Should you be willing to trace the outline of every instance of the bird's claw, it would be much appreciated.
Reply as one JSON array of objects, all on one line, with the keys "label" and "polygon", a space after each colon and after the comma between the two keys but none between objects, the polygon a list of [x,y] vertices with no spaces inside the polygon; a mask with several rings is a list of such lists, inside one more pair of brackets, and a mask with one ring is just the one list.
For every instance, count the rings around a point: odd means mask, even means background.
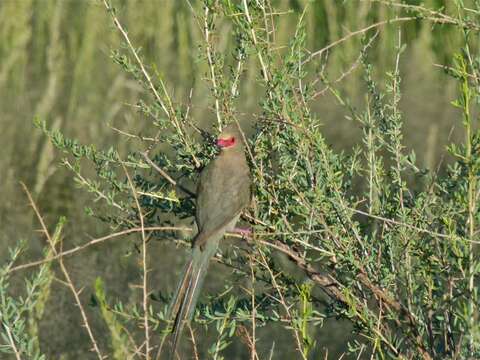
[{"label": "bird's claw", "polygon": [[251,228],[234,228],[233,232],[243,236],[244,237],[250,237],[252,234],[253,233]]}]

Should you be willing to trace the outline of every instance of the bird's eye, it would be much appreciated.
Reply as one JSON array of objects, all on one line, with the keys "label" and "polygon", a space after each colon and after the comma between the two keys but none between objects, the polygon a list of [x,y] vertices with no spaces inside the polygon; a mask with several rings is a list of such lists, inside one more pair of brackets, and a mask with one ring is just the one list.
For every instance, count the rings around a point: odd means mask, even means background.
[{"label": "bird's eye", "polygon": [[231,137],[227,139],[226,140],[226,147],[230,147],[234,145],[235,143],[235,137]]}]

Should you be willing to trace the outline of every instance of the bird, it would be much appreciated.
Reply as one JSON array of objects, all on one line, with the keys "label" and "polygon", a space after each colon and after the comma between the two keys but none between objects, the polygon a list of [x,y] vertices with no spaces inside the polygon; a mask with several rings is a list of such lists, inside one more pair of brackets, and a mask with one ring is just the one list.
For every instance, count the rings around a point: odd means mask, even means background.
[{"label": "bird", "polygon": [[184,269],[182,278],[178,285],[170,306],[170,318],[174,320],[173,331],[172,357],[175,356],[177,346],[185,323],[190,321],[193,317],[197,301],[206,275],[210,260],[216,252],[220,241],[226,232],[234,230],[241,213],[250,204],[251,190],[251,180],[249,167],[245,154],[245,146],[242,135],[236,123],[232,123],[224,128],[216,140],[216,144],[220,150],[219,154],[204,167],[200,174],[197,187],[195,220],[197,224],[198,231],[192,242],[192,254]]}]

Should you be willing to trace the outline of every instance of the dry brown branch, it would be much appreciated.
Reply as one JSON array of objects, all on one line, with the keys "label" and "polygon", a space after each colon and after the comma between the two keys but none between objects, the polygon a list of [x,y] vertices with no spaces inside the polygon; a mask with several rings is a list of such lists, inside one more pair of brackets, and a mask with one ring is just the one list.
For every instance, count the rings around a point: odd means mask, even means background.
[{"label": "dry brown branch", "polygon": [[[92,331],[85,311],[79,296],[81,291],[77,291],[70,276],[70,275],[63,262],[63,257],[59,258],[60,267],[63,273],[67,283],[75,299],[75,301],[80,311],[85,329],[86,329],[93,347],[93,351],[95,352],[97,356],[100,360],[104,359],[101,353],[95,338]],[[54,254],[57,255],[57,251],[54,245],[54,242],[47,228],[38,208],[35,203],[28,189],[24,183],[21,184],[29,200],[30,205],[34,211],[38,220],[40,223],[43,232],[46,237],[49,244]]]},{"label": "dry brown branch", "polygon": [[[241,288],[251,299],[251,336],[248,330],[245,326],[241,326],[237,329],[237,333],[243,341],[247,346],[249,350],[250,354],[250,360],[259,360],[258,354],[256,348],[256,326],[257,308],[260,304],[257,305],[255,299],[255,282],[256,280],[254,275],[253,258],[255,257],[255,253],[249,253],[248,256],[249,259],[250,277],[251,286],[248,288],[241,286]],[[248,274],[245,270],[245,275],[249,275]]]},{"label": "dry brown branch", "polygon": [[[475,23],[458,19],[448,15],[440,11],[438,11],[425,7],[421,5],[416,5],[408,4],[401,2],[390,1],[382,0],[359,0],[364,2],[379,3],[391,7],[395,7],[418,13],[421,18],[429,20],[435,22],[456,25],[464,29],[468,29],[479,30],[479,27]],[[468,11],[472,9],[465,8]]]},{"label": "dry brown branch", "polygon": [[158,348],[157,354],[155,358],[155,360],[160,360],[160,357],[162,353],[163,347],[166,341],[167,337],[165,334],[162,337],[162,339]]},{"label": "dry brown branch", "polygon": [[[66,159],[65,158],[62,162],[64,166],[65,166],[75,174],[78,181],[83,184],[88,188],[90,185],[89,181],[84,177],[81,175],[79,171],[75,170],[75,166],[74,166]],[[108,196],[106,195],[101,191],[97,189],[94,192],[98,197],[108,202],[109,200]],[[113,200],[111,200],[111,204],[116,208],[119,210],[123,211],[124,210],[121,205],[120,205]]]},{"label": "dry brown branch", "polygon": [[210,80],[212,83],[215,101],[215,110],[218,126],[220,130],[222,126],[221,113],[220,109],[218,88],[216,80],[215,68],[212,53],[212,48],[213,48],[212,44],[210,40],[210,34],[208,20],[209,12],[210,10],[208,6],[205,6],[204,21],[204,37],[206,45],[206,50],[207,60],[210,72]]},{"label": "dry brown branch", "polygon": [[350,33],[340,39],[333,42],[323,48],[312,53],[304,62],[304,64],[310,61],[315,57],[320,56],[328,50],[350,39],[351,38],[364,33],[372,29],[382,27],[382,26],[395,23],[411,21],[421,19],[429,21],[433,23],[444,24],[458,25],[464,28],[473,28],[475,31],[480,29],[472,23],[460,23],[458,20],[443,13],[419,6],[380,0],[363,0],[361,1],[376,2],[381,3],[389,6],[398,7],[415,11],[419,14],[417,16],[401,17],[380,21],[363,28]]},{"label": "dry brown branch", "polygon": [[127,178],[137,208],[141,226],[142,246],[142,258],[143,280],[142,286],[143,296],[144,325],[145,337],[145,358],[148,360],[150,359],[150,335],[148,315],[149,314],[148,307],[148,275],[147,252],[147,242],[145,234],[144,219],[142,211],[140,204],[138,200],[137,192],[132,181],[130,176],[127,170],[123,164],[122,165],[123,169]]},{"label": "dry brown branch", "polygon": [[287,304],[283,295],[283,293],[278,284],[276,280],[276,277],[269,265],[261,249],[257,252],[260,254],[261,260],[257,262],[262,265],[268,272],[272,281],[272,285],[275,289],[279,297],[277,300],[283,307],[286,313],[292,329],[294,333],[294,335],[297,345],[297,349],[301,355],[304,360],[307,360],[297,328],[293,322],[293,318],[290,311],[290,307]]},{"label": "dry brown branch", "polygon": [[190,337],[192,344],[194,355],[195,360],[199,360],[199,356],[197,347],[195,339],[195,335],[193,330],[190,324],[187,324],[188,330],[189,328],[190,336]]},{"label": "dry brown branch", "polygon": [[[142,231],[140,227],[128,229],[98,238],[92,240],[82,245],[77,246],[71,249],[65,251],[59,252],[54,256],[24,264],[19,265],[12,268],[8,270],[8,273],[26,269],[44,264],[61,258],[66,256],[70,256],[76,253],[94,245],[107,241],[107,240],[117,238],[121,236]],[[143,229],[147,232],[162,231],[192,231],[192,228],[180,227],[170,227],[167,226],[163,227],[147,227]]]},{"label": "dry brown branch", "polygon": [[249,259],[249,263],[251,279],[251,290],[252,314],[251,316],[252,320],[252,325],[251,348],[251,360],[259,360],[258,355],[256,349],[256,315],[255,292],[255,275],[253,269],[253,265],[252,256],[250,256]]},{"label": "dry brown branch", "polygon": [[[318,91],[313,94],[312,99],[314,99],[318,97],[323,95],[326,92],[331,89],[331,84],[337,84],[339,83],[349,75],[358,67],[361,62],[361,59],[363,55],[362,53],[372,45],[374,40],[378,36],[379,32],[377,31],[369,40],[367,44],[364,46],[362,51],[352,64],[349,69],[338,76],[334,81],[327,84],[323,89]],[[318,81],[314,81],[312,85],[316,83]]]},{"label": "dry brown branch", "polygon": [[[324,292],[333,299],[342,303],[349,304],[342,291],[343,286],[332,276],[320,273],[309,264],[304,257],[299,254],[289,246],[275,239],[271,244],[261,240],[260,243],[274,248],[283,253],[301,269],[306,273],[309,278],[319,285]],[[397,312],[401,318],[405,319],[416,336],[413,340],[414,344],[424,360],[431,360],[431,357],[422,343],[420,337],[415,333],[418,325],[414,316],[401,304],[391,298],[386,292],[370,282],[367,275],[361,272],[357,278],[373,293],[376,298],[380,300],[392,310]],[[391,348],[394,353],[398,353],[398,349],[392,346],[388,340],[384,336],[381,332],[375,332],[382,340],[387,345]],[[357,303],[359,307],[367,306]],[[399,327],[402,324],[398,322]]]},{"label": "dry brown branch", "polygon": [[19,350],[17,348],[11,332],[9,327],[7,325],[3,324],[2,325],[7,333],[8,341],[14,353],[17,360],[21,360],[23,358],[21,358]]},{"label": "dry brown branch", "polygon": [[[110,14],[115,26],[121,34],[125,42],[130,50],[146,81],[150,90],[166,115],[170,120],[177,133],[182,139],[186,147],[189,149],[196,166],[198,168],[200,164],[194,153],[191,150],[191,145],[185,132],[184,132],[178,119],[169,94],[163,81],[159,78],[160,85],[167,103],[163,100],[158,91],[138,54],[137,50],[133,46],[126,31],[115,14],[115,11],[108,0],[99,0],[102,1],[108,13]],[[157,133],[154,139],[154,143],[157,142],[160,132]]]},{"label": "dry brown branch", "polygon": [[439,233],[426,229],[420,228],[410,224],[402,222],[392,219],[390,219],[372,214],[353,208],[340,204],[345,209],[361,215],[376,219],[387,223],[404,227],[423,233],[428,234],[434,237],[436,237],[448,239],[455,240],[455,239],[474,243],[480,243],[480,241],[471,240],[466,238],[462,238],[462,237]]},{"label": "dry brown branch", "polygon": [[107,0],[103,0],[103,3],[108,12],[111,16],[115,26],[118,29],[132,53],[138,65],[139,65],[143,75],[148,83],[151,90],[162,109],[168,117],[171,116],[167,108],[152,81],[150,76],[146,70],[141,59],[132,44],[127,33],[119,21],[115,14],[115,12]]},{"label": "dry brown branch", "polygon": [[310,55],[306,60],[302,63],[305,64],[309,62],[314,58],[321,55],[330,49],[350,39],[351,38],[369,31],[369,30],[384,26],[385,25],[400,22],[412,21],[417,19],[417,17],[399,17],[401,18],[396,18],[377,22],[366,27],[350,33],[343,37],[331,43],[323,48],[312,53]]},{"label": "dry brown branch", "polygon": [[190,196],[192,197],[196,197],[196,194],[191,191],[182,185],[180,184],[156,164],[149,158],[147,153],[146,152],[142,152],[141,154],[147,163],[151,166],[163,177],[172,185],[179,188],[184,192]]},{"label": "dry brown branch", "polygon": [[[252,19],[250,15],[248,5],[246,0],[243,0],[244,12],[245,10],[245,15],[250,26],[250,30],[252,38],[252,41],[255,47],[258,47],[258,43],[254,26],[253,25]],[[266,65],[261,52],[259,48],[257,52],[262,71],[262,75],[266,84],[269,82],[269,78]]]},{"label": "dry brown branch", "polygon": [[254,350],[254,343],[253,339],[248,330],[245,326],[241,325],[238,325],[236,331],[237,336],[238,336],[243,343],[245,343],[248,348],[250,352],[251,358],[250,357],[251,360],[256,359],[258,360],[258,356]]}]

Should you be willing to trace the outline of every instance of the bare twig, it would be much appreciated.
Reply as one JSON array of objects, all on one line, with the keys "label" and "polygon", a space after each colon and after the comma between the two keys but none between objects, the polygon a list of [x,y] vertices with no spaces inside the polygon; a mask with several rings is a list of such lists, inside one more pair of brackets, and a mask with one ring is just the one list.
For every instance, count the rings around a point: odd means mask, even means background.
[{"label": "bare twig", "polygon": [[206,49],[208,65],[210,70],[210,80],[212,83],[215,100],[215,107],[218,127],[221,130],[222,125],[218,88],[216,81],[215,66],[213,58],[212,49],[212,45],[210,39],[210,33],[208,21],[209,12],[210,10],[208,6],[205,6],[204,21],[204,36],[206,45]]},{"label": "bare twig", "polygon": [[314,58],[321,55],[330,49],[350,39],[351,38],[369,31],[370,30],[376,28],[381,27],[385,25],[400,22],[405,22],[415,20],[418,18],[416,17],[401,17],[399,18],[389,19],[372,24],[366,27],[350,33],[343,37],[331,43],[323,48],[312,53],[310,55],[307,59],[304,60],[303,64],[304,64],[310,61]]},{"label": "bare twig", "polygon": [[[88,334],[93,347],[93,351],[96,353],[97,357],[101,360],[104,358],[101,353],[95,338],[92,331],[85,311],[79,296],[80,292],[75,287],[69,273],[66,268],[63,262],[63,258],[60,256],[60,267],[63,273],[67,283],[75,299],[76,304],[79,308],[83,321],[84,326]],[[42,230],[44,234],[47,238],[48,242],[51,247],[54,254],[57,255],[57,250],[55,249],[54,242],[36,205],[28,189],[24,183],[21,184],[29,200],[30,204],[36,215],[39,222],[40,222]]]},{"label": "bare twig", "polygon": [[[121,34],[125,42],[133,55],[135,60],[140,68],[142,74],[147,82],[149,88],[153,94],[156,100],[160,105],[165,114],[170,120],[177,133],[181,138],[187,148],[188,148],[197,168],[201,165],[192,150],[187,136],[184,132],[178,119],[170,97],[167,91],[165,84],[161,78],[159,78],[160,85],[167,103],[163,100],[158,91],[138,54],[138,51],[133,46],[126,31],[118,19],[113,8],[110,4],[108,0],[100,0],[104,5],[107,11],[111,16],[115,26]],[[156,143],[160,135],[160,131],[158,131],[154,139],[154,143]]]},{"label": "bare twig", "polygon": [[17,347],[14,340],[11,332],[9,327],[5,324],[2,324],[2,325],[7,333],[8,341],[14,353],[17,360],[21,360],[20,352]]},{"label": "bare twig", "polygon": [[[362,51],[356,59],[352,64],[348,70],[344,72],[338,77],[333,81],[327,84],[322,90],[318,91],[314,94],[313,93],[312,99],[314,99],[322,95],[326,92],[331,89],[331,84],[336,84],[340,82],[353,72],[358,66],[360,63],[363,55],[362,53],[372,45],[374,40],[378,36],[379,32],[377,31],[369,40],[362,50]],[[313,82],[316,83],[316,81]]]},{"label": "bare twig", "polygon": [[143,294],[144,327],[145,335],[145,348],[146,346],[145,355],[146,359],[149,360],[150,358],[150,336],[148,316],[148,276],[147,253],[147,243],[145,234],[144,219],[141,207],[140,206],[137,193],[130,176],[127,170],[123,164],[122,165],[123,169],[127,178],[137,208],[141,226],[142,246],[142,258],[143,278],[143,282],[142,286]]},{"label": "bare twig", "polygon": [[163,347],[167,338],[168,334],[170,334],[170,332],[166,333],[164,333],[162,334],[162,338],[160,344],[158,348],[157,354],[155,358],[155,360],[160,360],[160,358],[162,353]]},{"label": "bare twig", "polygon": [[190,336],[190,337],[192,344],[194,355],[195,360],[200,360],[197,347],[195,339],[195,335],[193,330],[190,324],[187,324],[188,330],[189,328]]},{"label": "bare twig", "polygon": [[90,191],[93,192],[100,198],[104,200],[108,203],[109,203],[119,210],[123,210],[123,207],[112,199],[109,199],[108,196],[103,193],[103,192],[96,188],[93,188],[91,183],[88,179],[84,178],[80,172],[66,159],[63,160],[63,165],[67,167],[70,170],[75,173],[77,179],[81,184],[86,186],[86,187],[90,189],[94,189]]},{"label": "bare twig", "polygon": [[259,360],[258,355],[256,349],[256,315],[255,292],[255,275],[253,269],[252,255],[251,257],[250,255],[249,260],[250,272],[252,285],[251,288],[252,316],[251,314],[252,329],[251,348],[251,360]]},{"label": "bare twig", "polygon": [[[359,0],[365,2],[374,2],[383,4],[390,7],[395,7],[404,9],[418,13],[419,17],[435,22],[447,24],[456,25],[466,30],[468,29],[479,30],[479,26],[473,22],[469,21],[465,21],[462,19],[455,18],[445,13],[428,8],[421,5],[417,5],[407,4],[403,2],[388,1],[382,0]],[[471,9],[464,9],[468,11]]]},{"label": "bare twig", "polygon": [[267,270],[270,275],[273,287],[275,288],[279,297],[277,300],[281,303],[284,309],[291,324],[291,327],[294,333],[294,336],[297,343],[297,348],[301,355],[304,360],[307,360],[298,331],[296,327],[293,322],[293,318],[291,314],[290,309],[286,302],[282,292],[276,280],[276,276],[274,275],[272,270],[269,265],[261,249],[259,249],[259,253],[262,261],[258,262]]},{"label": "bare twig", "polygon": [[[419,232],[428,234],[435,237],[451,239],[457,239],[462,240],[469,241],[469,239],[465,239],[460,237],[455,236],[436,232],[430,230],[417,227],[413,225],[402,222],[392,219],[390,219],[369,213],[341,204],[341,206],[347,210],[351,211],[355,213],[382,221],[387,223],[396,225],[408,228]],[[470,240],[470,242],[476,243],[480,243],[479,241]]]},{"label": "bare twig", "polygon": [[108,12],[111,16],[114,24],[121,34],[132,53],[138,65],[139,65],[143,75],[148,83],[149,86],[156,99],[167,116],[171,116],[167,108],[152,81],[150,76],[146,70],[141,59],[132,44],[127,33],[119,21],[115,14],[115,12],[107,0],[103,0],[103,3]]},{"label": "bare twig", "polygon": [[132,134],[124,130],[119,129],[110,124],[108,124],[109,128],[118,133],[127,137],[137,139],[141,141],[150,142],[156,142],[156,139],[151,137],[147,137],[138,135]]},{"label": "bare twig", "polygon": [[[268,242],[261,240],[257,240],[258,243],[271,247],[285,254],[298,267],[304,271],[310,279],[320,286],[325,293],[333,299],[342,303],[348,304],[348,300],[342,292],[343,286],[331,275],[327,274],[323,274],[318,271],[300,254],[286,244],[278,240],[273,240],[272,242]],[[392,310],[396,311],[402,318],[406,319],[411,329],[415,332],[417,328],[417,322],[415,317],[401,304],[392,298],[383,290],[371,282],[365,273],[361,273],[357,275],[359,280],[379,299]],[[412,341],[424,360],[431,360],[431,357],[425,348],[419,337],[415,336]],[[399,353],[398,349],[393,346],[384,336],[381,332],[377,332],[376,329],[372,329],[382,340],[389,347],[397,354]],[[367,306],[360,303],[356,304],[361,308]],[[397,322],[398,326],[402,323]],[[359,310],[360,313],[365,310]]]},{"label": "bare twig", "polygon": [[[82,245],[80,245],[68,250],[56,253],[55,255],[47,258],[35,261],[25,264],[18,265],[9,269],[8,273],[26,269],[44,264],[61,258],[66,256],[70,256],[76,253],[92,246],[106,241],[112,239],[117,238],[121,236],[142,231],[143,230],[139,227],[128,229],[114,233],[98,238],[92,240]],[[145,227],[144,230],[146,232],[163,231],[192,231],[192,228],[182,227],[169,227],[167,226],[163,227]]]},{"label": "bare twig", "polygon": [[[246,0],[243,0],[243,5],[246,17],[250,27],[251,37],[252,35],[252,41],[256,48],[257,46],[258,48],[258,43],[255,30],[253,24],[252,19],[250,15],[248,5]],[[260,49],[257,49],[257,53],[259,61],[261,65],[262,71],[262,75],[264,79],[264,80],[267,84],[269,82],[269,78],[266,65],[261,52]]]},{"label": "bare twig", "polygon": [[147,153],[146,152],[142,152],[141,154],[144,158],[147,163],[151,166],[163,177],[172,185],[177,187],[187,194],[192,197],[196,197],[196,194],[191,191],[182,185],[180,184],[156,164],[149,158]]},{"label": "bare twig", "polygon": [[[454,68],[447,65],[440,64],[434,63],[435,64],[431,64],[435,67],[440,68],[451,73],[457,74],[457,69]],[[477,82],[478,82],[479,79],[477,75],[476,74],[466,73],[465,75],[469,78]]]}]

